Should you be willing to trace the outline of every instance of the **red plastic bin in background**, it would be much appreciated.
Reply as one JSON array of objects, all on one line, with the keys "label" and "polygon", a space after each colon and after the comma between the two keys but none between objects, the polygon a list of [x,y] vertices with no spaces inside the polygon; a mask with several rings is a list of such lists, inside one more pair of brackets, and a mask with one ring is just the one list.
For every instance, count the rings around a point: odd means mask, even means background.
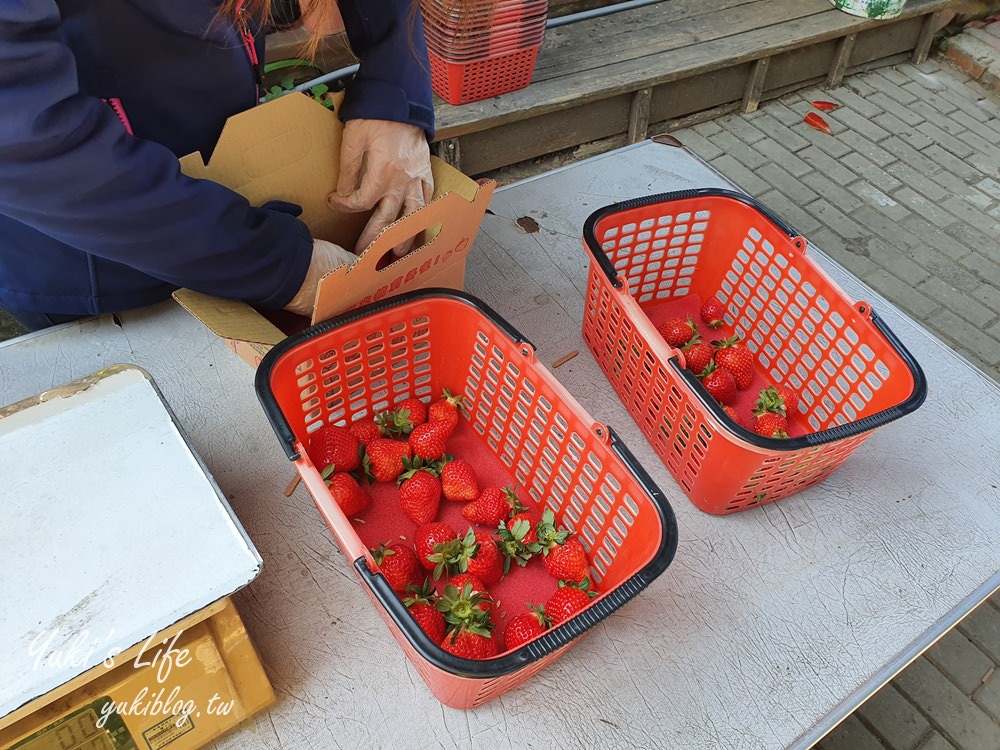
[{"label": "red plastic bin in background", "polygon": [[452,62],[428,50],[433,88],[435,93],[450,104],[459,105],[481,100],[527,87],[530,83],[539,47],[535,47],[465,62]]},{"label": "red plastic bin in background", "polygon": [[[533,346],[479,300],[460,292],[431,289],[401,295],[317,325],[278,344],[265,356],[256,373],[257,394],[282,446],[295,465],[327,525],[398,643],[440,702],[458,708],[475,707],[512,688],[546,666],[587,631],[629,601],[667,568],[677,547],[677,531],[673,513],[664,496],[611,429],[594,421],[535,357]],[[575,531],[590,556],[591,574],[601,593],[582,613],[518,649],[483,661],[458,658],[431,641],[416,623],[376,567],[355,528],[334,501],[304,447],[311,432],[328,423],[349,424],[353,419],[378,413],[405,397],[437,398],[445,387],[464,396],[470,414],[461,418],[482,441],[483,449],[504,467],[538,505],[552,510],[559,524]]]},{"label": "red plastic bin in background", "polygon": [[[742,194],[725,190],[703,189],[650,196],[602,208],[590,216],[584,225],[584,244],[591,254],[582,336],[619,397],[689,499],[703,511],[720,515],[784,498],[825,478],[878,427],[917,409],[926,396],[926,380],[917,362],[865,301],[855,303],[806,253],[807,242],[760,203]],[[800,410],[812,433],[787,439],[765,438],[732,422],[693,374],[683,368],[683,354],[669,346],[657,332],[646,312],[653,306],[689,295],[718,298],[726,308],[726,320],[752,351],[760,371],[773,380],[801,390]]]}]

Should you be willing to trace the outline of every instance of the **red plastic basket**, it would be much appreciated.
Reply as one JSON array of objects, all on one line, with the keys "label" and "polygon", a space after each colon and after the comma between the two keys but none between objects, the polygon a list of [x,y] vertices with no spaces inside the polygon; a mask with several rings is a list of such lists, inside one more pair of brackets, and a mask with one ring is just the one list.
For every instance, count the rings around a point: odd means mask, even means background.
[{"label": "red plastic basket", "polygon": [[[467,709],[492,699],[541,670],[584,633],[629,601],[667,568],[677,547],[676,522],[666,499],[610,428],[595,422],[535,358],[533,347],[490,309],[471,296],[448,290],[422,290],[365,307],[311,328],[278,344],[264,358],[255,376],[258,396],[284,449],[295,465],[337,542],[395,638],[436,697],[446,705]],[[450,655],[425,635],[377,569],[360,535],[371,523],[356,528],[334,501],[303,447],[312,431],[328,423],[350,423],[353,419],[380,412],[404,397],[436,398],[444,388],[463,395],[470,411],[460,424],[477,444],[485,460],[503,467],[532,500],[554,512],[558,523],[575,531],[589,554],[592,578],[601,593],[578,615],[518,649],[481,662]],[[414,525],[407,521],[396,531],[411,535]]]},{"label": "red plastic basket", "polygon": [[[926,381],[918,364],[866,302],[853,302],[806,253],[806,241],[758,202],[735,192],[705,189],[658,195],[604,207],[587,218],[583,240],[591,255],[582,335],[615,390],[679,485],[695,505],[708,513],[730,513],[783,498],[825,478],[878,427],[917,409],[926,396]],[[758,372],[769,379],[801,390],[800,418],[811,432],[787,439],[764,438],[730,420],[693,374],[683,368],[683,353],[669,346],[657,332],[650,317],[658,308],[684,298],[699,301],[715,296],[727,307],[726,320],[754,353]]]},{"label": "red plastic basket", "polygon": [[435,93],[450,104],[459,105],[481,100],[527,87],[530,83],[539,47],[533,47],[501,55],[462,63],[449,62],[428,49],[431,71],[432,87]]}]

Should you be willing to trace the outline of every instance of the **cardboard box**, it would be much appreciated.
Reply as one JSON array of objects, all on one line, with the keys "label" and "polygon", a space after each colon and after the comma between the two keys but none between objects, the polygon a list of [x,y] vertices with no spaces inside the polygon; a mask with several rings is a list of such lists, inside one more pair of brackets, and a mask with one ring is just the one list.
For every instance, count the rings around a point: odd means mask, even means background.
[{"label": "cardboard box", "polygon": [[[276,199],[301,205],[301,218],[316,237],[352,248],[370,214],[352,214],[332,211],[325,198],[336,189],[342,128],[336,113],[304,95],[288,95],[229,118],[208,164],[198,153],[181,158],[181,171],[192,177],[210,179],[243,194],[254,206]],[[474,181],[432,156],[435,187],[433,201],[384,229],[352,265],[336,269],[321,280],[311,322],[325,320],[347,310],[407,291],[429,287],[464,288],[465,261],[496,185],[494,181]],[[246,303],[213,297],[188,290],[178,290],[173,297],[188,311],[229,344],[241,357],[256,367],[265,353],[287,335],[280,327]],[[391,258],[391,248],[415,236],[415,249],[400,259]],[[338,95],[333,101],[338,107],[343,95]]]}]

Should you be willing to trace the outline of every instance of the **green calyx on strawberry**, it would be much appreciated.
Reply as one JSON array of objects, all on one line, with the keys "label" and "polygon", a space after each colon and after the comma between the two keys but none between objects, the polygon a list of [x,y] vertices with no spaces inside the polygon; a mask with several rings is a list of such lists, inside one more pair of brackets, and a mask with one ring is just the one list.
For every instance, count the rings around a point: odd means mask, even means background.
[{"label": "green calyx on strawberry", "polygon": [[704,341],[698,333],[695,333],[691,340],[680,348],[685,356],[685,362],[687,369],[697,374],[703,371],[713,360],[715,352],[715,348],[710,342]]},{"label": "green calyx on strawberry", "polygon": [[771,386],[760,389],[758,398],[752,411],[756,417],[766,412],[779,414],[783,416],[787,416],[786,404],[784,400],[779,394],[775,387]]},{"label": "green calyx on strawberry", "polygon": [[451,584],[446,584],[435,605],[436,609],[442,613],[452,632],[462,630],[490,638],[493,628],[493,623],[486,608],[490,601],[487,593],[474,590],[472,583],[467,583],[460,589]]},{"label": "green calyx on strawberry", "polygon": [[518,566],[524,567],[532,557],[542,551],[542,545],[537,541],[528,541],[531,530],[531,522],[525,518],[509,519],[510,526],[504,520],[499,523],[497,534],[499,551],[504,556],[504,574],[508,573],[512,562],[516,562]]},{"label": "green calyx on strawberry", "polygon": [[476,540],[474,530],[470,529],[464,536],[451,539],[434,545],[433,552],[426,557],[428,561],[434,563],[433,576],[436,581],[444,574],[450,576],[456,573],[465,573],[468,569],[468,560],[478,552],[479,544]]},{"label": "green calyx on strawberry", "polygon": [[440,503],[442,492],[436,466],[426,463],[420,457],[403,459],[404,470],[398,478],[400,506],[406,516],[418,525],[429,523],[436,518]]},{"label": "green calyx on strawberry", "polygon": [[401,542],[382,542],[376,547],[370,550],[373,559],[392,589],[398,593],[405,592],[421,573],[419,562],[413,548]]},{"label": "green calyx on strawberry", "polygon": [[409,411],[405,409],[382,412],[375,417],[375,422],[378,426],[384,435],[395,437],[410,434],[414,427],[413,421],[411,420]]}]

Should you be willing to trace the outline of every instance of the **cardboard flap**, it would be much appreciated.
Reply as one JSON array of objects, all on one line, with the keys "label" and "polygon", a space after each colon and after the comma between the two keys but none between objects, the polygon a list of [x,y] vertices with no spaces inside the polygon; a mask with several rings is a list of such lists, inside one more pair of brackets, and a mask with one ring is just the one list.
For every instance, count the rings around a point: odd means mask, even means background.
[{"label": "cardboard flap", "polygon": [[171,295],[187,311],[218,336],[229,339],[244,341],[271,346],[283,340],[287,335],[262,316],[255,313],[251,306],[243,302],[215,297],[184,289],[178,289]]}]

